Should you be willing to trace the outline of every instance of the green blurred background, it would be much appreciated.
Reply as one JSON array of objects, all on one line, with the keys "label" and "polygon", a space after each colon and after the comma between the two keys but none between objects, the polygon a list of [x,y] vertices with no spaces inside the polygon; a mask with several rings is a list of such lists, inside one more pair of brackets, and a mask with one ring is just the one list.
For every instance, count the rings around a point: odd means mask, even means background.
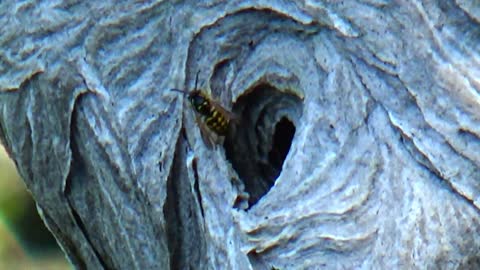
[{"label": "green blurred background", "polygon": [[18,175],[14,164],[5,151],[4,147],[0,143],[0,269],[13,269],[11,270],[23,269],[28,270],[45,269],[49,270],[72,269],[53,237],[43,223],[38,215],[35,205],[23,182]]}]

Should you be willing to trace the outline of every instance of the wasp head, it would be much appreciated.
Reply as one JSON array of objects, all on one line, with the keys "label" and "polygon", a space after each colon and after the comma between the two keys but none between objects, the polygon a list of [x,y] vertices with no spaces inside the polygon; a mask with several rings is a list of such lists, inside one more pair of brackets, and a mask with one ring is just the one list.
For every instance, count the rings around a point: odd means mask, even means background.
[{"label": "wasp head", "polygon": [[201,114],[208,114],[210,111],[210,104],[208,98],[206,98],[204,94],[199,90],[195,90],[191,92],[190,92],[188,96],[188,99],[191,104],[195,110]]}]

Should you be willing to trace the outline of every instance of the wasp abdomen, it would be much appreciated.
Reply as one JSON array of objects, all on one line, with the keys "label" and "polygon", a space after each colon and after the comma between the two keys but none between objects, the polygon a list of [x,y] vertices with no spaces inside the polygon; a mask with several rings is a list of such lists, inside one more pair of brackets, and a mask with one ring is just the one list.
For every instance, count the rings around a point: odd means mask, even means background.
[{"label": "wasp abdomen", "polygon": [[221,113],[213,107],[211,107],[210,114],[210,115],[205,117],[205,124],[211,129],[218,134],[223,136],[226,135],[228,128],[228,121],[226,117]]}]

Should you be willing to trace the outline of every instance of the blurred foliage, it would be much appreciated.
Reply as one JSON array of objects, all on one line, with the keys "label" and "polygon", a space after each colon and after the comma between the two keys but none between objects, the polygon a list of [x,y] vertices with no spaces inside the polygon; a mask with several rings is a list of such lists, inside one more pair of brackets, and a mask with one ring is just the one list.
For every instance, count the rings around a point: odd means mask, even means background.
[{"label": "blurred foliage", "polygon": [[38,214],[34,203],[23,182],[18,175],[16,168],[13,162],[6,153],[2,145],[0,143],[0,269],[27,270],[45,269],[50,270],[56,270],[71,269],[66,259],[48,230],[45,227]]}]

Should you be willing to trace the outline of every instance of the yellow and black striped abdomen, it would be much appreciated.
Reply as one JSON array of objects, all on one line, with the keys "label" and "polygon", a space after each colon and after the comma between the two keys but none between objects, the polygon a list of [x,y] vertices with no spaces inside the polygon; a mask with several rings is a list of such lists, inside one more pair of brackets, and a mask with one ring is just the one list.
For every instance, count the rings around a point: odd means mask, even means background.
[{"label": "yellow and black striped abdomen", "polygon": [[219,111],[214,107],[212,106],[210,109],[210,115],[204,117],[205,124],[213,131],[219,135],[224,136],[226,135],[228,128],[228,121],[226,116],[225,116]]}]

